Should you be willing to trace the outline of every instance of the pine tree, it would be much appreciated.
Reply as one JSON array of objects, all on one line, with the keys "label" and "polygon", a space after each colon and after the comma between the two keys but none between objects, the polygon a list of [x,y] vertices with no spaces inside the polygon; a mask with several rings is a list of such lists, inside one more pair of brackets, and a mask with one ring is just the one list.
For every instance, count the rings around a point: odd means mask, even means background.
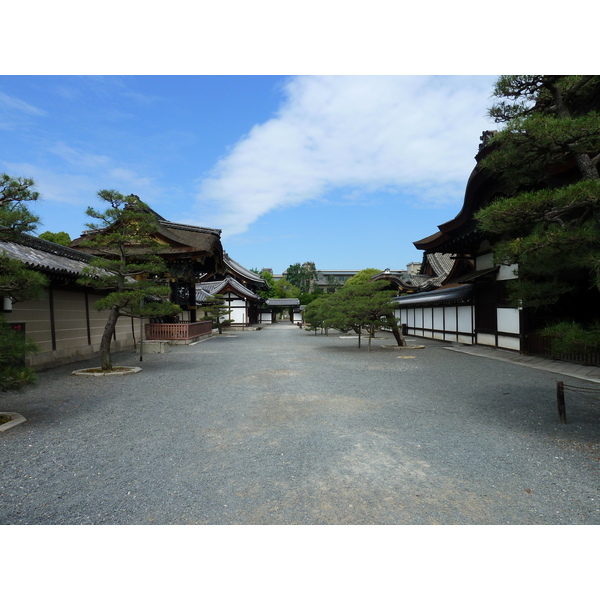
[{"label": "pine tree", "polygon": [[[0,241],[18,241],[20,234],[34,231],[39,221],[38,217],[31,212],[26,203],[38,201],[39,193],[33,189],[35,185],[33,180],[25,178],[14,178],[4,173],[0,177]],[[36,380],[34,371],[25,365],[26,354],[37,351],[36,345],[6,323],[4,316],[0,314],[0,391],[15,390]],[[11,258],[3,251],[0,255],[0,296],[8,299],[14,303],[33,298],[39,297],[49,282],[43,274],[28,268],[19,260]]]},{"label": "pine tree", "polygon": [[0,235],[2,239],[13,238],[19,234],[31,232],[35,230],[39,222],[39,217],[31,213],[26,203],[38,201],[40,193],[34,190],[35,182],[28,178],[14,178],[3,172],[0,176]]},{"label": "pine tree", "polygon": [[382,327],[390,327],[399,347],[404,345],[404,340],[399,330],[397,320],[394,313],[396,305],[391,301],[396,292],[386,290],[387,281],[360,283],[343,287],[333,294],[324,296],[310,304],[306,309],[305,319],[314,327],[334,328],[343,331],[354,330],[358,335],[358,347],[361,347],[362,330],[366,328],[369,333],[368,344],[369,352],[371,348],[371,341],[377,328]]},{"label": "pine tree", "polygon": [[360,271],[345,282],[344,286],[350,286],[369,282],[372,277],[380,273],[382,269],[368,268]]},{"label": "pine tree", "polygon": [[[600,282],[600,88],[600,76],[533,76],[502,76],[497,83],[493,94],[500,100],[490,108],[489,115],[505,127],[493,137],[481,166],[503,181],[508,192],[476,213],[481,229],[493,238],[496,261],[500,264],[518,264],[518,278],[510,283],[510,300],[512,304],[536,309],[547,321],[559,316],[588,325],[597,316]],[[583,297],[588,297],[589,310],[584,309]]]},{"label": "pine tree", "polygon": [[205,315],[212,321],[213,327],[217,327],[219,334],[223,334],[223,327],[228,325],[232,320],[223,317],[229,317],[231,313],[231,309],[226,305],[224,296],[220,294],[215,294],[211,303],[204,307]]},{"label": "pine tree", "polygon": [[155,278],[165,273],[167,269],[163,261],[154,253],[160,246],[154,236],[157,229],[156,217],[136,195],[125,196],[114,190],[100,190],[97,195],[110,205],[103,213],[89,207],[85,213],[97,221],[85,225],[93,231],[80,245],[96,256],[90,262],[90,266],[85,268],[85,273],[78,283],[106,291],[107,295],[95,303],[95,309],[110,311],[101,340],[100,352],[102,371],[112,371],[111,343],[119,316],[147,317],[172,316],[180,312],[180,307],[168,301],[171,292],[168,286],[157,282]]}]

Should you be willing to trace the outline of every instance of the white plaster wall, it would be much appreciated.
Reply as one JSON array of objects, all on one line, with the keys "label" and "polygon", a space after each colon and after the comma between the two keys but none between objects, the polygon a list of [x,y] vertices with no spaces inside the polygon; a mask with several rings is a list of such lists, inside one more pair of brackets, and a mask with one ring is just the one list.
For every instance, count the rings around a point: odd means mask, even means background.
[{"label": "white plaster wall", "polygon": [[423,310],[423,325],[425,329],[432,329],[433,325],[433,311],[431,307],[428,307]]},{"label": "white plaster wall", "polygon": [[498,335],[498,347],[506,349],[520,351],[520,342],[519,338],[512,337],[506,336]]},{"label": "white plaster wall", "polygon": [[494,334],[478,333],[477,336],[477,343],[482,345],[495,346],[496,344],[496,337]]},{"label": "white plaster wall", "polygon": [[457,317],[456,312],[457,312],[455,307],[444,307],[445,317],[446,331],[453,332],[457,331]]},{"label": "white plaster wall", "polygon": [[233,320],[235,324],[246,324],[246,312],[245,308],[241,307],[233,307],[232,305],[230,315],[228,318]]},{"label": "white plaster wall", "polygon": [[473,308],[470,306],[458,306],[458,331],[462,333],[471,333],[473,330]]},{"label": "white plaster wall", "polygon": [[498,332],[520,334],[519,321],[519,310],[511,308],[497,308],[497,322]]}]

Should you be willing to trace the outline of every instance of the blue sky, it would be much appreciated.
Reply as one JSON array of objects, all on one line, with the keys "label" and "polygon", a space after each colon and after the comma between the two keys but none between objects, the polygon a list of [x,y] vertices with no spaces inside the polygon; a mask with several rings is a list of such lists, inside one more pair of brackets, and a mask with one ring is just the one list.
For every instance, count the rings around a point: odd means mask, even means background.
[{"label": "blue sky", "polygon": [[485,115],[496,76],[239,76],[211,75],[161,76],[5,75],[0,77],[0,170],[14,176],[33,177],[42,196],[34,208],[44,222],[38,231],[65,231],[76,238],[86,226],[86,206],[103,207],[96,194],[101,189],[116,189],[124,194],[135,193],[168,220],[221,229],[225,251],[248,268],[272,267],[278,273],[293,263],[311,260],[321,269],[403,268],[422,257],[412,242],[438,231],[436,226],[454,217],[461,208],[465,185],[473,166],[481,132],[494,126]]},{"label": "blue sky", "polygon": [[[307,0],[301,5],[265,0],[191,4],[173,0],[168,10],[127,0],[107,0],[100,10],[82,12],[78,3],[62,0],[48,5],[24,1],[4,7],[6,23],[27,23],[26,35],[20,27],[5,27],[3,47],[17,49],[0,64],[0,171],[35,179],[42,198],[36,207],[46,231],[66,231],[74,238],[85,228],[87,205],[101,208],[96,193],[105,188],[136,194],[168,220],[221,229],[225,251],[248,268],[271,267],[277,273],[297,262],[313,260],[320,269],[402,268],[423,256],[412,243],[429,235],[459,212],[482,132],[495,126],[486,116],[497,74],[516,72],[594,72],[580,60],[595,57],[595,21],[562,14],[541,15],[538,8],[509,0],[500,15],[494,8],[477,8],[477,21],[467,17],[472,3],[462,2],[406,7],[384,0],[372,0],[367,11],[363,3]],[[522,22],[536,22],[536,33],[561,29],[560,45],[514,27],[514,11]],[[577,42],[577,63],[565,49],[570,37]]]}]

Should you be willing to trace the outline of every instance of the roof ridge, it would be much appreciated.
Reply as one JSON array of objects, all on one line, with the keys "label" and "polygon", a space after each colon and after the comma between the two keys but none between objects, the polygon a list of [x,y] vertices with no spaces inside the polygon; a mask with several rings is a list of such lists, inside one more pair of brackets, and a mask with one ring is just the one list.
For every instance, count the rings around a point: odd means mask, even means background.
[{"label": "roof ridge", "polygon": [[176,223],[175,223],[162,218],[158,220],[160,224],[171,228],[184,230],[189,231],[193,231],[205,233],[219,234],[223,233],[221,229],[198,226]]},{"label": "roof ridge", "polygon": [[13,242],[19,245],[27,246],[51,254],[75,260],[80,260],[89,263],[92,257],[91,255],[76,249],[49,241],[29,234],[22,233],[12,239],[0,240],[7,242]]}]

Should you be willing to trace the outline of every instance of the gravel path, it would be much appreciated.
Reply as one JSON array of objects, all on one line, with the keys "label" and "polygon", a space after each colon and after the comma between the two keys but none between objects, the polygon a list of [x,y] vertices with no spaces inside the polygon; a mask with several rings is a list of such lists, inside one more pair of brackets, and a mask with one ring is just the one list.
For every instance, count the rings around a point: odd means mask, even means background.
[{"label": "gravel path", "polygon": [[586,398],[567,398],[569,424],[558,424],[553,373],[445,350],[447,343],[413,340],[408,343],[426,345],[421,349],[381,347],[392,343],[391,339],[375,339],[372,352],[357,348],[356,337],[313,335],[285,322],[255,331],[226,334],[195,345],[176,347],[168,354],[144,356],[143,364],[133,353],[116,354],[114,363],[143,367],[142,373],[121,377],[72,377],[71,370],[97,365],[88,361],[41,372],[38,385],[17,396],[0,396],[1,410],[21,412],[28,421],[1,434],[0,524],[600,524],[600,406]]}]

